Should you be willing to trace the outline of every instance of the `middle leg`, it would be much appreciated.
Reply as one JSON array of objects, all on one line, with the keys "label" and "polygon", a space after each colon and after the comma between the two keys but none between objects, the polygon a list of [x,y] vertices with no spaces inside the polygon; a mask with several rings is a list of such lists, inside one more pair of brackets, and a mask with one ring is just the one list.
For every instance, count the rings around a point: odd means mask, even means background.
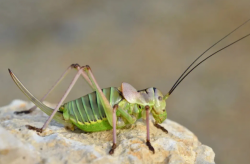
[{"label": "middle leg", "polygon": [[109,152],[110,156],[111,155],[113,154],[115,149],[116,149],[116,140],[117,142],[116,137],[116,120],[115,122],[116,118],[116,111],[118,107],[117,103],[115,106],[114,104],[113,111],[113,144]]}]

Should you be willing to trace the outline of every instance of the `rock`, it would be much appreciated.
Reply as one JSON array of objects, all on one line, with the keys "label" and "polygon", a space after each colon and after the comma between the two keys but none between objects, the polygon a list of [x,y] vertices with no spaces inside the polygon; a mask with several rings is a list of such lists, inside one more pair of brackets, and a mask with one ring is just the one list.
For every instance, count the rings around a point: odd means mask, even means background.
[{"label": "rock", "polygon": [[33,104],[19,100],[15,100],[10,105],[0,108],[0,163],[7,163],[11,164],[20,163],[41,163],[50,164],[55,163],[60,164],[69,163],[91,163],[96,164],[111,163],[157,163],[180,164],[214,164],[214,160],[215,154],[211,148],[200,143],[195,135],[184,127],[174,122],[167,119],[161,125],[170,132],[167,134],[156,128],[151,123],[150,128],[151,143],[155,149],[155,154],[151,153],[145,143],[146,133],[146,127],[143,120],[139,120],[133,125],[126,129],[121,129],[117,130],[117,137],[118,143],[117,148],[112,156],[107,153],[112,145],[112,131],[108,131],[91,133],[85,133],[79,130],[71,131],[67,130],[61,125],[53,121],[46,130],[42,134],[38,134],[34,131],[29,130],[24,126],[29,124],[40,128],[48,117],[43,112],[38,109],[33,113],[26,115],[14,115],[13,112],[29,108]]},{"label": "rock", "polygon": [[27,143],[22,143],[20,139],[18,139],[12,134],[6,130],[4,128],[0,127],[0,162],[1,164],[8,163],[13,164],[26,163],[28,164],[37,163],[41,160],[39,156],[39,154],[31,144]]}]

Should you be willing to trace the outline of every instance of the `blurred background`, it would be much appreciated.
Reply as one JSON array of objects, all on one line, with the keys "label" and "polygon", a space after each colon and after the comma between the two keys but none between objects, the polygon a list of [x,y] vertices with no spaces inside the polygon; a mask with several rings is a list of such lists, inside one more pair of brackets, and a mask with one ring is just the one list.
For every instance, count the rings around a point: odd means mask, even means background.
[{"label": "blurred background", "polygon": [[[82,65],[90,65],[101,87],[118,86],[123,82],[128,82],[139,90],[153,86],[167,93],[177,79],[189,64],[206,49],[239,25],[250,18],[249,10],[250,0],[197,1],[193,0],[185,1],[119,1],[111,0],[102,1],[64,0],[44,1],[22,0],[10,0],[6,1],[0,0],[0,106],[8,105],[13,99],[20,99],[27,100],[12,81],[7,70],[11,68],[24,84],[37,98],[41,98],[70,64],[75,63]],[[178,87],[167,101],[168,118],[182,124],[196,134],[201,142],[212,147],[216,155],[215,159],[216,163],[234,164],[239,163],[249,163],[250,159],[249,153],[250,143],[250,123],[249,119],[250,113],[250,65],[250,37],[219,53],[207,61],[190,74]],[[47,101],[57,104],[76,72],[72,71],[69,75],[49,97]],[[250,32],[250,22],[224,41],[209,51],[208,55],[246,34]],[[71,100],[92,92],[84,80],[80,79],[66,100]]]}]

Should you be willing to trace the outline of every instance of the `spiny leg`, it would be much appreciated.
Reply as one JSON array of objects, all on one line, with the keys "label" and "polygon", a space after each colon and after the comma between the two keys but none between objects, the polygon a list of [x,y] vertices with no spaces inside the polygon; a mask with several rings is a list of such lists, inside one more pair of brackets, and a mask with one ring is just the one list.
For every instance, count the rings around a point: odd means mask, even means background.
[{"label": "spiny leg", "polygon": [[[51,88],[40,100],[42,103],[45,99],[56,87],[66,76],[69,72],[73,68],[77,69],[79,71],[81,68],[82,67],[78,64],[71,64],[64,72],[59,78],[56,82]],[[21,114],[28,114],[34,111],[34,110],[38,107],[34,106],[33,107],[27,110],[13,112],[18,115]],[[85,72],[82,71],[82,75],[87,82],[91,87],[93,89],[94,89],[89,78],[88,77]]]},{"label": "spiny leg", "polygon": [[116,137],[116,120],[115,122],[116,118],[116,111],[118,107],[117,103],[115,106],[114,104],[113,111],[113,144],[109,152],[110,156],[111,155],[113,154],[115,149],[116,149],[116,140],[117,142]]},{"label": "spiny leg", "polygon": [[28,125],[26,125],[27,128],[33,130],[37,131],[38,132],[42,133],[43,130],[46,129],[46,128],[51,121],[58,110],[59,108],[62,104],[65,99],[74,85],[77,80],[82,73],[83,72],[82,69],[80,69],[75,76],[72,81],[65,93],[64,95],[56,107],[53,112],[47,120],[42,127],[43,128],[38,128]]},{"label": "spiny leg", "polygon": [[162,126],[156,123],[154,123],[154,126],[159,129],[160,129],[167,134],[168,134],[168,130],[166,129]]},{"label": "spiny leg", "polygon": [[150,136],[149,121],[149,111],[150,107],[147,105],[146,107],[145,105],[146,113],[146,124],[147,130],[146,143],[147,147],[148,145],[149,151],[150,149],[153,153],[154,155],[155,151],[153,147],[150,142]]}]

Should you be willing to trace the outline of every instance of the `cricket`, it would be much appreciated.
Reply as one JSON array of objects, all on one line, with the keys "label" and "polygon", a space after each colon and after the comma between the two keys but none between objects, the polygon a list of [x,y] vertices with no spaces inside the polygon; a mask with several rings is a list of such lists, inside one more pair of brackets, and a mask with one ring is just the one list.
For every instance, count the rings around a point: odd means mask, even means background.
[{"label": "cricket", "polygon": [[[150,151],[155,154],[154,148],[150,142],[149,114],[152,113],[154,120],[154,126],[166,133],[168,133],[167,129],[160,125],[167,118],[166,105],[166,101],[168,98],[184,79],[196,68],[202,63],[216,54],[221,51],[246,38],[250,35],[250,33],[220,49],[208,56],[195,65],[193,64],[209,50],[248,22],[250,19],[249,19],[215,43],[194,60],[176,81],[168,93],[164,94],[158,89],[154,87],[140,90],[135,89],[133,86],[127,83],[123,82],[120,87],[112,87],[101,89],[96,80],[89,65],[81,66],[78,64],[71,64],[59,78],[49,91],[45,94],[43,98],[39,100],[32,95],[24,86],[14,73],[9,69],[10,75],[15,83],[28,99],[36,105],[28,110],[14,112],[17,114],[28,114],[35,110],[38,107],[49,116],[49,117],[41,128],[38,128],[30,125],[26,125],[27,128],[42,133],[47,128],[51,121],[53,119],[67,128],[73,131],[76,127],[85,132],[95,132],[109,130],[113,130],[113,144],[108,154],[113,154],[117,146],[116,129],[120,129],[124,128],[128,125],[134,124],[137,120],[142,118],[146,120],[146,144]],[[63,96],[55,108],[55,110],[45,105],[43,102],[47,96],[51,93],[67,74],[72,69],[77,71],[77,72]],[[64,103],[64,101],[80,76],[82,76],[93,90],[93,92],[74,100]]]}]

